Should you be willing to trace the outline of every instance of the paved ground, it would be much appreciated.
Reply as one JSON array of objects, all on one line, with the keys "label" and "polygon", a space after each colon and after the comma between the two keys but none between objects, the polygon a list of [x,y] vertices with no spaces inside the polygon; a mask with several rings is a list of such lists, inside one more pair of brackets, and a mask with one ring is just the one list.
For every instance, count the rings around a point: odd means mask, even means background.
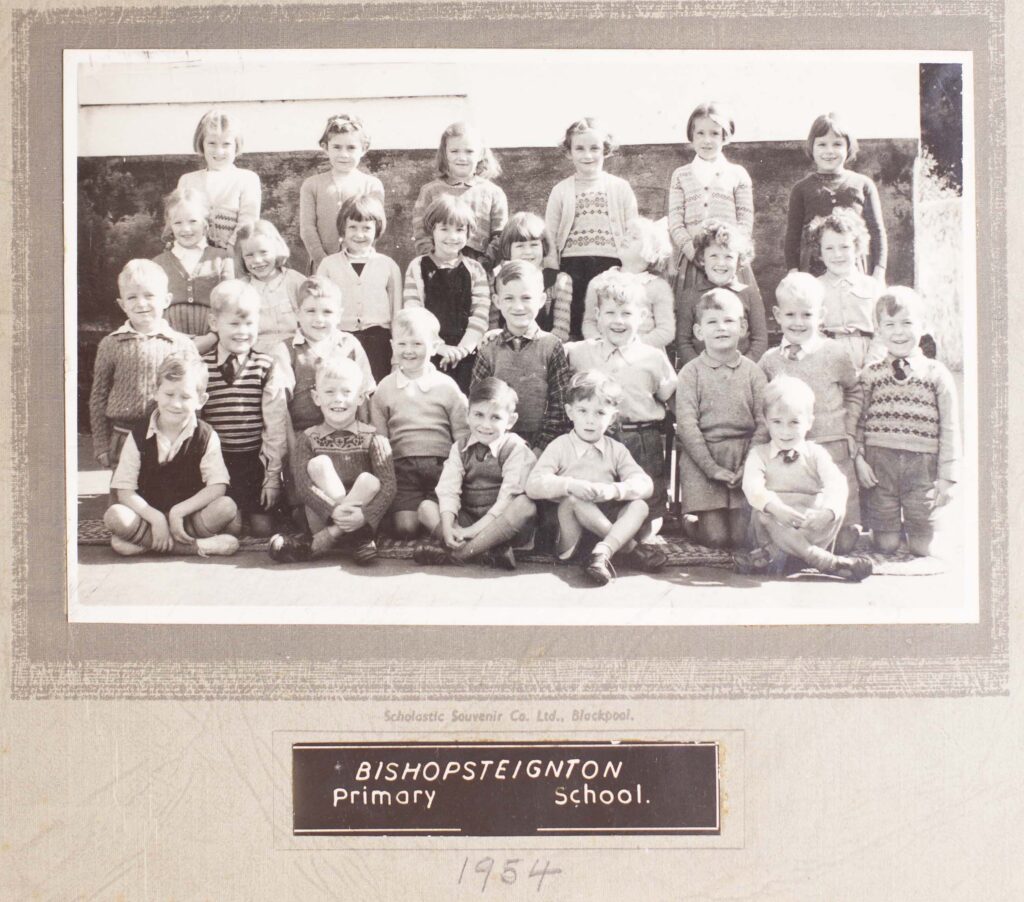
[{"label": "paved ground", "polygon": [[[515,575],[479,567],[421,569],[411,561],[384,560],[364,571],[338,559],[288,566],[273,565],[264,553],[242,553],[226,559],[144,557],[120,560],[108,547],[77,546],[78,563],[69,610],[74,621],[302,623],[644,624],[969,622],[975,619],[976,592],[964,590],[963,541],[950,544],[946,573],[929,576],[876,576],[857,586],[828,578],[803,576],[771,581],[741,576],[717,567],[681,568],[655,576],[623,572],[611,586],[599,588],[586,584],[577,568],[522,564]],[[91,465],[91,447],[87,437],[79,440],[78,517],[98,520],[105,508],[109,475]],[[959,510],[949,510],[949,522],[963,522]]]}]

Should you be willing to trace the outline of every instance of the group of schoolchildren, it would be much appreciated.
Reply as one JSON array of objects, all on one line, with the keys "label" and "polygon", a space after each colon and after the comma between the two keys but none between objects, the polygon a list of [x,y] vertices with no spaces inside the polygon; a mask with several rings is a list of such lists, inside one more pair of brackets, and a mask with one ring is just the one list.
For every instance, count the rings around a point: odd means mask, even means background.
[{"label": "group of schoolchildren", "polygon": [[98,347],[90,406],[96,458],[114,471],[106,522],[115,552],[234,553],[240,535],[269,536],[269,555],[275,562],[300,562],[339,550],[360,566],[376,560],[378,530],[414,540],[417,563],[461,565],[474,560],[513,570],[516,548],[546,548],[561,562],[579,561],[590,582],[607,584],[620,564],[655,573],[668,563],[657,536],[669,502],[665,420],[674,405],[678,495],[688,538],[733,552],[737,571],[779,575],[794,563],[857,582],[873,572],[870,558],[855,553],[862,529],[870,529],[875,549],[929,554],[937,509],[947,502],[959,475],[958,411],[953,377],[919,347],[925,323],[921,300],[910,288],[885,286],[886,240],[877,188],[869,178],[847,169],[858,143],[834,113],[817,117],[806,142],[814,170],[792,189],[784,253],[790,270],[775,291],[781,346],[769,349],[764,307],[751,266],[754,209],[750,176],[722,154],[736,127],[723,105],[707,102],[694,109],[686,129],[696,156],[670,178],[667,231],[640,216],[631,186],[602,168],[616,146],[599,121],[585,117],[568,126],[561,146],[575,173],[553,186],[544,216],[508,211],[497,161],[474,127],[456,122],[441,135],[435,179],[422,186],[412,216],[416,255],[405,272],[373,246],[386,229],[383,184],[357,167],[371,142],[362,121],[350,115],[330,117],[319,141],[330,167],[302,184],[298,220],[313,274],[288,269],[289,250],[274,224],[260,218],[260,179],[234,163],[243,141],[235,116],[213,109],[199,121],[193,142],[206,167],[183,175],[165,204],[167,250],[153,260],[133,259],[120,272],[118,302],[128,320]]}]

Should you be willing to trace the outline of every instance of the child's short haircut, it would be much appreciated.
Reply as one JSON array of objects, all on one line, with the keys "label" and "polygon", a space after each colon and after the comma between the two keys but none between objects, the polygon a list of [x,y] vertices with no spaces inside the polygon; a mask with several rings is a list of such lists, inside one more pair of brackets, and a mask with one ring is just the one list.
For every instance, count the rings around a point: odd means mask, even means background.
[{"label": "child's short haircut", "polygon": [[825,232],[829,231],[842,235],[848,235],[853,240],[855,252],[859,255],[865,254],[868,250],[870,239],[868,231],[863,219],[857,212],[850,208],[841,207],[834,210],[830,215],[813,219],[809,225],[808,233],[813,251],[820,257],[820,243]]},{"label": "child's short haircut", "polygon": [[149,285],[155,281],[161,286],[158,290],[162,293],[168,292],[168,278],[166,272],[156,263],[151,260],[143,258],[137,258],[128,261],[118,275],[118,284],[119,296],[123,296],[126,292],[129,285]]},{"label": "child's short haircut", "polygon": [[647,262],[649,269],[656,271],[663,268],[671,254],[671,245],[667,229],[663,220],[660,225],[645,217],[636,216],[626,223],[626,229],[636,228],[639,233],[641,240],[640,254],[643,260]]},{"label": "child's short haircut", "polygon": [[825,290],[821,282],[809,273],[803,272],[788,273],[781,281],[776,289],[776,301],[793,300],[803,300],[811,302],[820,309],[823,305]]},{"label": "child's short haircut", "polygon": [[235,267],[236,273],[245,273],[249,272],[244,260],[243,247],[243,242],[252,238],[260,236],[267,238],[272,244],[275,254],[275,267],[280,268],[284,267],[290,256],[289,248],[277,228],[269,220],[261,219],[254,222],[243,223],[238,230],[234,249]]},{"label": "child's short haircut", "polygon": [[249,284],[239,279],[230,279],[218,283],[212,290],[210,296],[210,308],[212,313],[217,316],[241,310],[258,313],[260,309],[260,297],[256,290]]},{"label": "child's short haircut", "polygon": [[724,143],[728,143],[735,134],[735,122],[731,113],[725,105],[715,100],[699,104],[693,111],[687,121],[686,132],[687,139],[692,142],[696,120],[700,118],[708,118],[717,124],[723,131]]},{"label": "child's short haircut", "polygon": [[473,211],[468,202],[460,197],[446,193],[439,196],[426,210],[423,221],[424,229],[428,235],[432,235],[434,229],[437,225],[442,224],[470,229],[475,219]]},{"label": "child's short haircut", "polygon": [[541,270],[531,262],[523,260],[514,260],[502,263],[494,278],[494,285],[496,290],[515,281],[521,281],[529,283],[542,292],[544,287],[543,274]]},{"label": "child's short haircut", "polygon": [[575,135],[590,131],[595,131],[602,136],[604,157],[611,157],[618,148],[611,133],[600,120],[594,117],[585,117],[573,122],[566,130],[562,142],[558,145],[567,155],[571,153],[572,140]]},{"label": "child's short haircut", "polygon": [[392,325],[393,334],[400,332],[404,334],[410,334],[418,332],[425,332],[436,340],[440,337],[440,324],[436,316],[424,307],[410,307],[402,310],[395,316]]},{"label": "child's short haircut", "polygon": [[301,283],[296,293],[296,304],[300,306],[306,298],[313,297],[319,299],[335,301],[340,311],[342,305],[342,297],[340,289],[335,283],[326,277],[318,276],[310,276]]},{"label": "child's short haircut", "polygon": [[596,299],[596,307],[599,312],[604,306],[612,304],[618,305],[631,304],[646,308],[647,297],[646,290],[642,282],[634,274],[618,272],[613,272],[600,279],[595,287]]},{"label": "child's short haircut", "polygon": [[598,370],[591,370],[578,373],[574,375],[566,392],[566,404],[574,404],[578,402],[596,399],[617,407],[622,395],[622,387],[613,378]]},{"label": "child's short haircut", "polygon": [[340,352],[330,354],[317,363],[315,371],[315,383],[318,387],[324,380],[329,378],[340,379],[354,379],[362,388],[364,375],[358,364],[353,360]]},{"label": "child's short haircut", "polygon": [[766,413],[777,406],[782,405],[793,411],[813,414],[815,399],[814,393],[808,384],[801,379],[784,374],[778,374],[766,387],[764,395],[764,409]]},{"label": "child's short haircut", "polygon": [[373,222],[375,226],[375,240],[379,239],[385,232],[387,222],[384,207],[380,200],[375,195],[363,194],[347,198],[340,207],[336,219],[336,224],[339,234],[344,235],[346,222],[350,220],[358,222]]},{"label": "child's short haircut", "polygon": [[477,128],[463,121],[459,121],[449,125],[442,133],[436,158],[436,166],[438,174],[442,177],[449,176],[447,153],[447,143],[450,138],[459,137],[475,138],[481,148],[481,154],[474,174],[485,179],[497,178],[502,172],[499,162],[484,142],[480,133]]},{"label": "child's short haircut", "polygon": [[846,129],[837,113],[830,112],[818,116],[813,122],[809,132],[805,147],[805,152],[808,158],[813,160],[813,146],[816,139],[827,135],[830,131],[839,137],[845,138],[847,145],[847,155],[846,162],[851,162],[855,159],[858,149],[858,142],[852,133]]},{"label": "child's short haircut", "polygon": [[748,235],[739,226],[719,220],[711,219],[705,222],[693,240],[695,250],[694,259],[698,266],[703,266],[703,256],[707,248],[712,245],[719,245],[737,252],[737,267],[750,263],[754,256],[754,250],[752,242]]},{"label": "child's short haircut", "polygon": [[742,318],[746,319],[746,312],[741,300],[733,291],[719,287],[704,292],[698,300],[694,308],[694,320],[697,324],[701,323],[704,314],[709,311],[723,311],[736,310]]},{"label": "child's short haircut", "polygon": [[167,356],[158,367],[156,375],[156,384],[158,388],[164,381],[179,382],[188,377],[192,378],[199,393],[205,393],[208,383],[208,366],[198,357],[175,352]]},{"label": "child's short haircut", "polygon": [[185,187],[172,192],[163,199],[164,213],[164,224],[160,239],[166,242],[173,238],[173,231],[171,227],[171,221],[174,209],[181,205],[193,206],[200,210],[203,218],[208,227],[209,219],[209,201],[205,192],[192,188]]},{"label": "child's short haircut", "polygon": [[904,286],[891,286],[877,298],[875,303],[874,316],[876,325],[882,316],[893,316],[901,311],[907,311],[922,320],[925,318],[925,303],[923,298],[911,288]]},{"label": "child's short haircut", "polygon": [[336,134],[358,133],[361,138],[364,152],[370,148],[370,137],[366,131],[361,119],[353,115],[346,114],[328,116],[325,128],[318,142],[319,146],[326,150],[328,144],[331,137]]},{"label": "child's short haircut", "polygon": [[198,122],[193,139],[193,148],[200,156],[204,156],[204,143],[207,135],[227,133],[234,137],[236,146],[236,154],[242,154],[243,142],[241,131],[241,123],[238,117],[222,109],[214,108],[205,113]]},{"label": "child's short haircut", "polygon": [[514,243],[539,239],[542,244],[542,253],[544,257],[549,256],[551,249],[551,240],[544,219],[535,213],[519,211],[513,214],[503,230],[499,240],[498,251],[502,260],[509,260],[511,256],[511,248]]},{"label": "child's short haircut", "polygon": [[503,380],[495,377],[488,377],[472,384],[469,392],[468,401],[470,407],[476,404],[485,403],[493,403],[510,412],[514,412],[518,401],[518,396],[514,389]]}]

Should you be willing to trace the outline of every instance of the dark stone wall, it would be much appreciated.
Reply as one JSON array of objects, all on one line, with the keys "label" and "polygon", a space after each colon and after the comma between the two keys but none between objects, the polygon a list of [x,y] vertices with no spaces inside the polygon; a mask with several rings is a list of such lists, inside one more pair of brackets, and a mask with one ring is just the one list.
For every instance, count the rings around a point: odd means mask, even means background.
[{"label": "dark stone wall", "polygon": [[[117,273],[129,258],[154,256],[161,251],[162,197],[173,190],[181,173],[197,167],[196,156],[80,158],[78,183],[79,403],[87,398],[95,346],[101,336],[123,320],[115,303]],[[754,271],[770,312],[776,286],[784,274],[783,245],[789,190],[809,169],[802,142],[762,142],[731,144],[726,154],[750,172],[755,191]],[[913,277],[913,164],[919,148],[914,140],[864,140],[853,168],[870,176],[879,186],[890,247],[889,282],[911,284]],[[411,212],[420,186],[433,177],[434,151],[369,151],[362,165],[385,183],[388,227],[377,248],[397,261],[403,271],[411,256]],[[259,173],[263,188],[262,216],[277,225],[292,251],[292,267],[305,272],[308,260],[298,234],[298,197],[302,180],[327,165],[319,152],[244,154],[238,164]],[[666,213],[671,171],[689,160],[693,153],[679,145],[625,146],[607,162],[607,170],[627,179],[636,191],[641,214],[657,219]],[[543,214],[552,185],[571,173],[571,165],[556,148],[513,148],[496,152],[505,171],[498,181],[508,195],[510,211],[528,210]],[[87,413],[80,409],[80,424],[88,423]]]}]

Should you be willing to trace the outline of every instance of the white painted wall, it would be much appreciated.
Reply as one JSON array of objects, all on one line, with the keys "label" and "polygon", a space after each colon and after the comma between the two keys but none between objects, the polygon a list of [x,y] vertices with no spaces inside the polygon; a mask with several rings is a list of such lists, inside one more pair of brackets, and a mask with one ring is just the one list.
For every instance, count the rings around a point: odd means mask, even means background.
[{"label": "white painted wall", "polygon": [[67,126],[77,129],[78,155],[139,155],[189,153],[195,123],[210,106],[223,104],[238,112],[245,124],[245,147],[251,151],[314,150],[327,115],[350,110],[364,118],[376,149],[433,148],[446,124],[463,117],[476,122],[492,147],[555,146],[570,121],[585,115],[602,116],[622,144],[673,143],[682,140],[686,119],[695,104],[711,97],[732,105],[737,122],[737,141],[802,140],[817,113],[840,110],[859,138],[915,138],[919,136],[918,63],[953,58],[952,54],[904,51],[441,50],[235,51],[66,51]]}]

